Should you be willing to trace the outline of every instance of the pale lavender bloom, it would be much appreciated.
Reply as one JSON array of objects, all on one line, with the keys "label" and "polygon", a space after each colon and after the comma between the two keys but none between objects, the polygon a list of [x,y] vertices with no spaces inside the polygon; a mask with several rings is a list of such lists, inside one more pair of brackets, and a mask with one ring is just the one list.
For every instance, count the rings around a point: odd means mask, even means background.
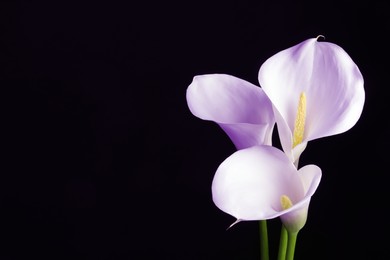
[{"label": "pale lavender bloom", "polygon": [[205,120],[213,121],[219,125],[227,134],[238,150],[255,145],[272,143],[272,133],[275,123],[272,106],[268,98],[264,93],[262,89],[253,84],[233,76],[224,74],[209,74],[194,77],[192,82],[187,89],[186,98],[190,111],[196,116]]},{"label": "pale lavender bloom", "polygon": [[[259,73],[260,88],[244,80],[226,74],[215,74],[196,76],[187,90],[187,103],[192,113],[199,118],[216,122],[229,136],[238,150],[220,165],[214,177],[212,185],[213,200],[217,207],[236,218],[237,222],[245,220],[264,220],[279,217],[290,232],[298,232],[305,225],[310,200],[317,188],[321,178],[321,169],[313,164],[298,168],[298,161],[308,142],[312,140],[345,132],[355,125],[362,113],[365,97],[362,75],[354,62],[342,48],[329,42],[319,42],[317,37],[306,41],[278,53],[267,60],[261,67]],[[276,120],[281,144],[285,153],[272,146],[272,132]]]},{"label": "pale lavender bloom", "polygon": [[310,39],[276,54],[264,62],[259,71],[259,81],[260,85],[272,102],[274,109],[280,139],[283,149],[291,160],[297,163],[300,155],[304,150],[308,142],[312,140],[345,132],[355,125],[361,115],[365,99],[365,92],[363,86],[363,77],[357,66],[347,53],[340,47],[332,43],[318,41],[318,37]]},{"label": "pale lavender bloom", "polygon": [[303,167],[298,170],[286,155],[280,150],[271,146],[264,145],[260,146],[255,146],[237,151],[225,160],[218,168],[215,174],[212,184],[212,194],[213,200],[216,206],[223,211],[235,217],[237,220],[234,224],[240,221],[259,220],[263,220],[275,218],[280,216],[283,223],[290,232],[297,232],[303,227],[306,221],[310,199],[315,192],[320,182],[321,176],[321,169],[314,165],[308,165]]}]

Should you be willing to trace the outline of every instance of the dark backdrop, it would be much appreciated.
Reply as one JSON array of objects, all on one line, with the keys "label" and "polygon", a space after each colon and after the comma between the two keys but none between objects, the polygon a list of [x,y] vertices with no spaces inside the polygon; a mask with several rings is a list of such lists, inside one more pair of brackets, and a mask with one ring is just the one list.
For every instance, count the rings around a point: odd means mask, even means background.
[{"label": "dark backdrop", "polygon": [[[323,169],[322,181],[311,202],[307,224],[299,234],[295,259],[385,259],[390,257],[384,236],[389,231],[386,211],[388,204],[388,139],[389,127],[388,60],[389,8],[385,1],[187,1],[123,2],[9,1],[0,3],[0,38],[1,142],[2,158],[0,177],[0,259],[259,259],[258,222],[243,222],[226,231],[234,219],[216,208],[211,199],[211,182],[217,166],[235,150],[229,139],[216,124],[193,117],[186,104],[185,91],[195,75],[210,73],[227,73],[257,84],[258,69],[267,58],[279,51],[321,34],[347,51],[359,67],[365,79],[366,101],[363,113],[358,123],[347,133],[312,141],[302,156],[301,165],[315,163]],[[269,221],[271,259],[276,257],[280,223],[278,219]]]}]

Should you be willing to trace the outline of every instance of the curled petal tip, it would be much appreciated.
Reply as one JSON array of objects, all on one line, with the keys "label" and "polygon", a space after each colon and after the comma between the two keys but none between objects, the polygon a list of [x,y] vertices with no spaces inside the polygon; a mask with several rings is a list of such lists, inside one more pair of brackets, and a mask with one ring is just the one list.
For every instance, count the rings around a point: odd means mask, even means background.
[{"label": "curled petal tip", "polygon": [[238,219],[230,225],[226,230],[228,230],[232,227],[243,220],[240,219]]},{"label": "curled petal tip", "polygon": [[324,38],[322,39],[325,40],[325,36],[323,35],[318,35],[316,38],[317,42],[320,38]]}]

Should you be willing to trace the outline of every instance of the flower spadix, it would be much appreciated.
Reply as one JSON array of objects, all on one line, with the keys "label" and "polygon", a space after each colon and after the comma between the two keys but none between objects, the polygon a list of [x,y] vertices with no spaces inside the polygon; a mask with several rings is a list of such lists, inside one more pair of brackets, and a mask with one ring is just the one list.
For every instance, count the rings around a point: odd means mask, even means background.
[{"label": "flower spadix", "polygon": [[263,63],[259,71],[259,83],[272,102],[274,109],[280,139],[283,149],[292,161],[297,161],[300,155],[306,147],[308,141],[345,132],[355,125],[361,115],[365,99],[362,75],[357,66],[348,54],[339,46],[329,42],[319,41],[318,37],[305,41],[278,53],[271,57]]},{"label": "flower spadix", "polygon": [[192,82],[187,89],[186,95],[187,103],[192,114],[204,120],[214,121],[223,129],[233,142],[237,149],[241,149],[260,144],[271,144],[272,138],[272,133],[275,123],[272,105],[270,101],[261,88],[251,83],[233,76],[224,74],[208,74],[194,77]]},{"label": "flower spadix", "polygon": [[260,146],[255,146],[237,151],[229,157],[218,167],[212,183],[212,197],[216,206],[223,211],[233,216],[237,219],[236,223],[240,221],[261,220],[271,219],[280,216],[283,223],[289,231],[296,232],[302,228],[306,222],[309,203],[312,196],[315,192],[320,182],[321,176],[321,169],[314,165],[308,165],[303,167],[298,170],[285,154],[280,150],[271,146],[264,145]]}]

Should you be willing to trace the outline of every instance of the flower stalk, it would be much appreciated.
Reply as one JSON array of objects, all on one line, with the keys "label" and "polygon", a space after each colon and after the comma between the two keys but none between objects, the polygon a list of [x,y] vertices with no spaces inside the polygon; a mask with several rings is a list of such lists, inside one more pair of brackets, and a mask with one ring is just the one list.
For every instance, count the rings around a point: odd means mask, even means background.
[{"label": "flower stalk", "polygon": [[286,255],[286,260],[293,260],[294,258],[295,249],[298,232],[288,232],[288,239]]},{"label": "flower stalk", "polygon": [[284,260],[286,259],[286,255],[288,239],[288,233],[284,225],[282,225],[281,230],[279,246],[278,256],[277,260]]},{"label": "flower stalk", "polygon": [[261,220],[259,221],[260,239],[260,252],[261,260],[269,260],[269,251],[268,240],[268,236],[267,221],[265,220]]}]

